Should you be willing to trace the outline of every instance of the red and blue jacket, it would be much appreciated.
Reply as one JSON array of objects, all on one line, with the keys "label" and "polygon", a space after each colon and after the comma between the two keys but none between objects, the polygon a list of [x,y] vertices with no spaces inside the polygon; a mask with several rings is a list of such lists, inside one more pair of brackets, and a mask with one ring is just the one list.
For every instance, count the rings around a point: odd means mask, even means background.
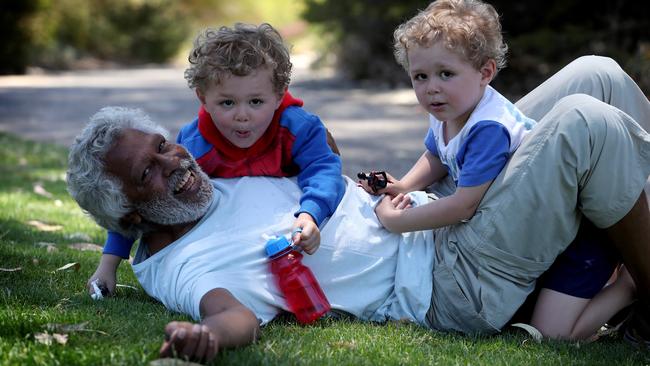
[{"label": "red and blue jacket", "polygon": [[[211,177],[230,178],[248,176],[297,177],[298,184],[303,192],[300,201],[300,207],[295,215],[305,212],[313,217],[318,226],[332,214],[342,199],[345,189],[339,156],[333,153],[328,144],[326,128],[318,117],[302,109],[303,102],[286,92],[280,105],[275,112],[271,123],[264,134],[250,148],[239,148],[228,141],[216,128],[210,115],[201,107],[195,120],[182,127],[175,141],[184,146],[194,157],[203,170]],[[128,258],[133,241],[115,232],[109,232],[103,253]]]}]

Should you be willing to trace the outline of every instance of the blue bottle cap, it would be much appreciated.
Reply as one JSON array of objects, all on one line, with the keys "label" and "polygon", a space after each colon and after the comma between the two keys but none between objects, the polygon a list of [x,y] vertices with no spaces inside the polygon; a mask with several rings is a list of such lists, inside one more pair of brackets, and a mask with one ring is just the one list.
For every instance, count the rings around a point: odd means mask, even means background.
[{"label": "blue bottle cap", "polygon": [[272,257],[283,251],[285,251],[291,244],[284,235],[279,237],[270,239],[266,242],[265,249],[268,257]]}]

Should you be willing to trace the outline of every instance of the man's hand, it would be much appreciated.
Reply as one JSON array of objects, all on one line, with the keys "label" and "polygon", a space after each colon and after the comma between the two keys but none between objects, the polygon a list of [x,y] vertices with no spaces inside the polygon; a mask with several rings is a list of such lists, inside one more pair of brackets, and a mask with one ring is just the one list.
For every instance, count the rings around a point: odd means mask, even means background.
[{"label": "man's hand", "polygon": [[174,321],[167,324],[165,328],[165,339],[159,352],[160,358],[173,357],[201,362],[208,362],[214,359],[218,351],[218,341],[215,335],[209,329],[206,325],[194,324],[187,322],[180,322]]},{"label": "man's hand", "polygon": [[[100,262],[96,270],[87,281],[87,288],[90,295],[92,296],[95,292],[92,282],[98,280],[97,284],[100,288],[103,287],[107,289],[109,295],[113,295],[115,293],[116,283],[116,274],[117,268],[122,259],[118,256],[107,254],[103,254],[100,260]],[[106,293],[101,295],[106,296]]]},{"label": "man's hand", "polygon": [[389,195],[386,195],[375,208],[375,212],[379,220],[386,229],[392,232],[395,232],[394,223],[399,217],[402,211],[412,207],[410,196],[401,193],[393,197]]},{"label": "man's hand", "polygon": [[294,223],[292,238],[294,244],[301,247],[307,254],[314,254],[320,245],[320,233],[319,229],[311,215],[304,213],[300,213]]}]

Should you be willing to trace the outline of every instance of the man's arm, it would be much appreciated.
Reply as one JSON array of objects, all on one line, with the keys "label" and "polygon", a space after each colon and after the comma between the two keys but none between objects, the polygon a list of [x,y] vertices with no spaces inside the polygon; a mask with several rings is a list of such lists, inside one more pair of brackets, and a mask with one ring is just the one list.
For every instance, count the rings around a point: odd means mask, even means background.
[{"label": "man's arm", "polygon": [[221,288],[210,290],[201,300],[200,307],[202,318],[201,324],[194,324],[187,322],[170,322],[165,329],[165,340],[160,350],[160,357],[187,357],[194,360],[203,361],[210,361],[215,358],[219,349],[244,346],[250,344],[259,338],[260,332],[259,322],[253,312],[240,303],[228,290]]}]

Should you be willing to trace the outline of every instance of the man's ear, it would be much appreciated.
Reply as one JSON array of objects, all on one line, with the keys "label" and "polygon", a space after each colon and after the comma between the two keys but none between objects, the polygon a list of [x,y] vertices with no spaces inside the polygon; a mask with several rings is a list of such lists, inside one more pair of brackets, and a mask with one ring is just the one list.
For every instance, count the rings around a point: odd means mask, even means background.
[{"label": "man's ear", "polygon": [[195,92],[196,94],[198,99],[199,99],[202,105],[204,105],[206,104],[205,99],[205,95],[197,88],[196,87]]},{"label": "man's ear", "polygon": [[489,59],[479,70],[482,76],[481,79],[481,86],[487,86],[493,79],[496,74],[496,61],[493,59]]},{"label": "man's ear", "polygon": [[120,220],[120,225],[127,228],[132,226],[135,225],[139,225],[142,221],[142,216],[138,213],[136,211],[132,211],[123,216]]}]

